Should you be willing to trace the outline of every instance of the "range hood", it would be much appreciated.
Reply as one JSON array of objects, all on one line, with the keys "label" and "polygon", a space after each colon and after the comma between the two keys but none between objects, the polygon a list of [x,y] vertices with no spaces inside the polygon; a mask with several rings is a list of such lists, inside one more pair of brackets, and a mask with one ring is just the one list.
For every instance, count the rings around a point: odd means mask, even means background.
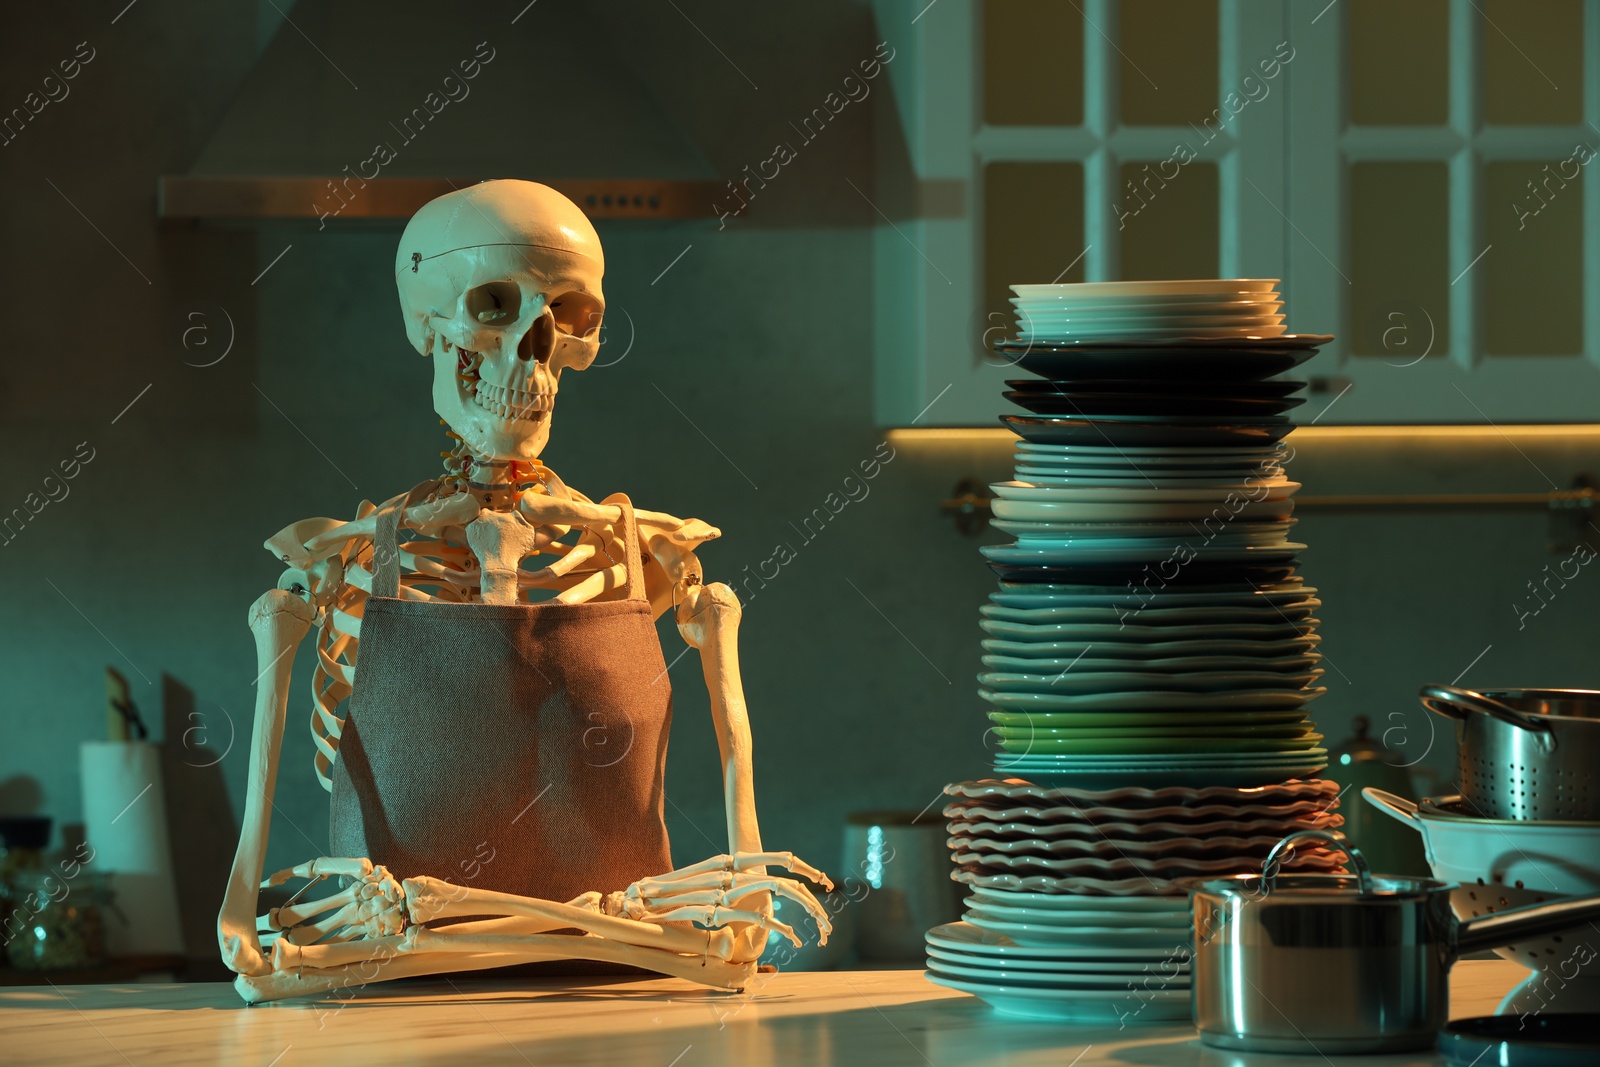
[{"label": "range hood", "polygon": [[562,191],[596,218],[710,218],[722,185],[706,153],[683,131],[672,106],[632,71],[612,37],[612,25],[598,3],[572,0],[487,15],[484,7],[447,8],[433,0],[306,0],[289,7],[188,173],[162,176],[158,188],[158,216],[164,219],[307,219],[324,226],[348,219],[404,219],[433,197],[487,178],[514,177],[544,182]]}]

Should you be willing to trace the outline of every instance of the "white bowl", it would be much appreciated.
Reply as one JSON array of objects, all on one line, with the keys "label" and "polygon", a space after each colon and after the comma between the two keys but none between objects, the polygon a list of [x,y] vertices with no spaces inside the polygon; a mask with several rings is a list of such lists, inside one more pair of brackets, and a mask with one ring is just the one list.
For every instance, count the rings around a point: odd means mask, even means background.
[{"label": "white bowl", "polygon": [[[1450,896],[1457,917],[1467,919],[1559,898],[1600,893],[1600,822],[1499,820],[1428,809],[1370,786],[1362,793],[1375,807],[1421,832],[1427,858],[1435,878],[1459,885]],[[1590,950],[1581,960],[1572,953],[1593,935],[1574,930],[1568,938],[1557,935],[1524,941],[1494,950],[1498,955],[1535,970],[1559,970],[1567,978],[1580,969],[1586,978],[1600,977],[1600,958]],[[1425,799],[1422,805],[1448,805],[1455,797]]]}]

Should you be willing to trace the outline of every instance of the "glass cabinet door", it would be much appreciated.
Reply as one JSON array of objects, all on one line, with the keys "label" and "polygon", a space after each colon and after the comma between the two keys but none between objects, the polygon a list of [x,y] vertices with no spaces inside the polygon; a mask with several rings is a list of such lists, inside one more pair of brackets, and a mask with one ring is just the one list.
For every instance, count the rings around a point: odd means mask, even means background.
[{"label": "glass cabinet door", "polygon": [[1004,379],[1017,373],[987,350],[988,342],[1015,331],[1008,285],[1018,283],[1176,277],[1281,276],[1287,220],[1282,158],[1290,48],[1279,0],[940,0],[935,4],[881,0],[875,4],[881,37],[907,41],[907,60],[889,66],[909,174],[880,173],[879,182],[912,187],[880,189],[881,202],[925,205],[875,232],[877,411],[883,425],[996,425]]},{"label": "glass cabinet door", "polygon": [[1590,421],[1600,418],[1600,358],[1594,310],[1584,305],[1585,280],[1596,270],[1597,231],[1585,218],[1600,171],[1586,165],[1600,149],[1596,73],[1584,58],[1596,56],[1596,23],[1579,0],[1551,0],[1534,6],[1503,0],[1341,0],[1336,5],[1290,4],[1289,36],[1296,49],[1287,160],[1291,198],[1286,309],[1296,330],[1335,333],[1339,339],[1304,368],[1323,393],[1304,408],[1322,423],[1450,423]]}]

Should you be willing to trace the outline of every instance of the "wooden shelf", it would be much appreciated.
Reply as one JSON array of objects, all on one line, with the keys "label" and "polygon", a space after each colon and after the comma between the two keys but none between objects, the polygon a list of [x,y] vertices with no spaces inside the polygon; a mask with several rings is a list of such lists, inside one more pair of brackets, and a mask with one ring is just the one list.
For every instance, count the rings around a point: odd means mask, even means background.
[{"label": "wooden shelf", "polygon": [[[158,179],[157,217],[166,221],[233,220],[382,220],[405,221],[431,199],[478,183],[476,178],[377,178],[369,180],[344,175],[301,177],[166,175]],[[706,219],[717,217],[713,205],[723,189],[718,182],[689,180],[551,179],[544,182],[565,194],[594,219]]]}]

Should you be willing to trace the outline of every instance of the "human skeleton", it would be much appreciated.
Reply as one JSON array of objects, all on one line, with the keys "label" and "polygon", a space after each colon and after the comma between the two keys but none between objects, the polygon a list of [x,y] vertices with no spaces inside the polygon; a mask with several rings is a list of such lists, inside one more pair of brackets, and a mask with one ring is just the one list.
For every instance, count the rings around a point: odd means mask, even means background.
[{"label": "human skeleton", "polygon": [[[364,605],[373,590],[375,529],[382,509],[364,500],[352,522],[316,518],[294,523],[265,544],[289,568],[248,613],[260,669],[245,810],[239,843],[217,926],[222,956],[246,1002],[323,992],[368,981],[549,960],[581,959],[628,965],[732,990],[745,986],[772,931],[800,944],[793,928],[774,917],[774,897],[791,901],[812,916],[825,941],[828,916],[805,884],[767,869],[777,867],[831,888],[825,876],[791,854],[762,851],[754,803],[750,736],[735,647],[740,604],[726,584],[703,584],[694,549],[720,532],[704,523],[641,509],[635,513],[644,560],[626,558],[620,505],[588,500],[540,463],[562,370],[586,370],[600,347],[603,259],[597,235],[578,207],[552,189],[529,182],[496,180],[441,197],[416,213],[403,236],[395,268],[409,340],[433,365],[433,403],[457,444],[445,456],[445,476],[406,497],[399,548],[400,598],[511,606],[544,597],[575,604],[618,598],[628,566],[641,566],[653,618],[673,608],[679,632],[699,652],[719,741],[729,839],[728,853],[618,889],[603,886],[564,902],[528,898],[383,868],[364,858],[316,858],[261,880],[294,651],[315,627],[312,729],[317,775],[328,789],[345,721],[338,710],[353,689]],[[295,879],[309,882],[290,902],[257,917],[259,891]],[[344,886],[320,899],[298,899],[315,886],[330,888]]]}]

